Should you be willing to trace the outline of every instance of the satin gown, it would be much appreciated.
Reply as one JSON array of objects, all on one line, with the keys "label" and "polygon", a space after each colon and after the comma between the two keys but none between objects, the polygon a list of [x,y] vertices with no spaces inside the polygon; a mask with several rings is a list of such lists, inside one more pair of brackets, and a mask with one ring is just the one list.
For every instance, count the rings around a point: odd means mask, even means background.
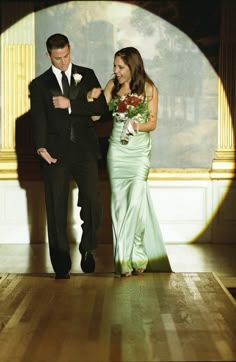
[{"label": "satin gown", "polygon": [[[171,272],[171,268],[164,244],[162,235],[152,202],[147,181],[150,167],[151,151],[151,138],[149,132],[140,132],[134,136],[130,136],[128,144],[124,145],[120,142],[120,138],[124,123],[120,121],[116,114],[113,114],[113,127],[109,142],[107,161],[108,172],[111,186],[111,209],[113,241],[113,250],[115,270],[115,274],[121,274],[141,268],[151,272]],[[142,115],[140,123],[146,122],[148,113],[147,108],[148,106],[146,101],[146,111]]]}]

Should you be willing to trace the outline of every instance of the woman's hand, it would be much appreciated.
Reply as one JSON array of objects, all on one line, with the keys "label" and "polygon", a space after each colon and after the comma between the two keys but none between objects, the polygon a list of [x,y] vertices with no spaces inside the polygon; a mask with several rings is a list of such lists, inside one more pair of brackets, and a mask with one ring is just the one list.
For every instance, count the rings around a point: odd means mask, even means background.
[{"label": "woman's hand", "polygon": [[102,88],[94,88],[90,90],[87,94],[87,98],[88,102],[93,102],[93,100],[98,98],[102,92]]},{"label": "woman's hand", "polygon": [[139,132],[139,125],[138,121],[135,120],[131,122],[132,127],[136,134],[137,133]]},{"label": "woman's hand", "polygon": [[92,121],[96,121],[100,119],[102,117],[100,116],[91,116]]}]

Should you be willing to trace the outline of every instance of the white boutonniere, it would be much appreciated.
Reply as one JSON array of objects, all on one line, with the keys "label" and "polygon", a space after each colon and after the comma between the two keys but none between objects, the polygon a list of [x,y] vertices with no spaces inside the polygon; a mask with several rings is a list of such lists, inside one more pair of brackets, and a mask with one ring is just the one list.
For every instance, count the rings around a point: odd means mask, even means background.
[{"label": "white boutonniere", "polygon": [[73,77],[76,85],[81,82],[83,76],[81,74],[77,73],[75,73],[74,75],[73,73]]}]

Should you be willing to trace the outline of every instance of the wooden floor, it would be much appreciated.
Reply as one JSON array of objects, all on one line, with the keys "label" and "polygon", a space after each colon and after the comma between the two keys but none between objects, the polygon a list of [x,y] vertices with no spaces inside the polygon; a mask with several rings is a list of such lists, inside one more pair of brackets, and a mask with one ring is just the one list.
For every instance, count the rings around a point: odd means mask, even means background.
[{"label": "wooden floor", "polygon": [[82,274],[79,265],[80,257],[76,245],[71,245],[71,250],[73,266],[71,280],[54,280],[48,256],[47,245],[0,245],[0,362],[109,362],[206,361],[236,361],[236,307],[235,300],[225,288],[224,279],[232,285],[236,279],[235,245],[166,245],[174,273],[147,273],[129,278],[114,278],[111,247],[100,245],[96,254],[96,273],[89,275]]},{"label": "wooden floor", "polygon": [[146,274],[141,276],[128,278],[114,278],[111,273],[87,276],[73,276],[70,280],[56,281],[49,275],[37,276],[9,274],[1,275],[0,317],[1,321],[0,346],[0,362],[83,362],[94,361],[98,362],[139,361],[236,361],[236,307],[212,273],[172,273]]},{"label": "wooden floor", "polygon": [[[223,282],[227,286],[232,287],[236,287],[236,244],[178,244],[174,244],[167,244],[166,247],[173,271],[178,272],[214,272]],[[50,261],[47,244],[0,244],[0,272],[7,273],[27,273],[34,274],[51,273],[53,272]],[[96,273],[112,273],[114,269],[113,267],[112,246],[107,244],[100,244],[97,249],[95,254],[96,262]],[[70,246],[72,261],[72,274],[77,274],[82,272],[80,268],[80,254],[78,251],[78,245],[74,243]]]}]

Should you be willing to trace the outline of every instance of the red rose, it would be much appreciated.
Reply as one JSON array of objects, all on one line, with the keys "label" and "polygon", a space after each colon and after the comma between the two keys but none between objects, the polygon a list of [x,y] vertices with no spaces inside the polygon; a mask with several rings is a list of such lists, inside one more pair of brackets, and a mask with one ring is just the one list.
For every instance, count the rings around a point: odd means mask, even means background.
[{"label": "red rose", "polygon": [[133,106],[137,105],[140,101],[141,103],[141,98],[135,97],[137,96],[133,96],[129,98],[129,104]]},{"label": "red rose", "polygon": [[126,97],[124,100],[120,102],[117,108],[117,112],[121,112],[122,113],[126,111],[127,109],[127,105],[126,101],[127,103]]},{"label": "red rose", "polygon": [[128,95],[118,104],[117,108],[117,112],[121,112],[122,113],[127,111],[127,107],[128,105],[135,106],[140,102],[142,101],[142,99],[136,96],[130,95],[132,96]]}]

